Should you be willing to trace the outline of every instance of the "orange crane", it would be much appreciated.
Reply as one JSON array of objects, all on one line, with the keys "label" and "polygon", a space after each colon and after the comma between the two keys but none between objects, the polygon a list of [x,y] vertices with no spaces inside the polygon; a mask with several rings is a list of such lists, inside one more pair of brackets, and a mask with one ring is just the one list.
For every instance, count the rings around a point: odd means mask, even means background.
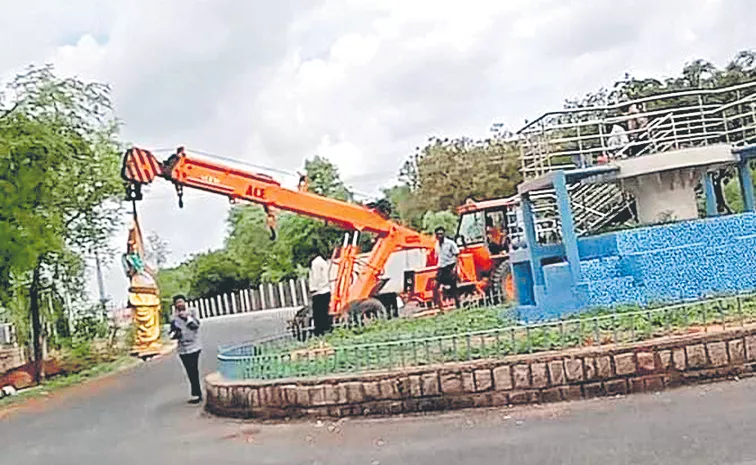
[{"label": "orange crane", "polygon": [[[424,249],[426,253],[426,266],[436,265],[435,248],[435,239],[393,222],[376,209],[321,196],[307,191],[306,177],[301,178],[297,190],[286,188],[269,176],[240,169],[219,162],[190,155],[181,147],[164,162],[160,162],[150,151],[133,147],[125,152],[121,175],[127,183],[127,200],[142,200],[141,186],[149,184],[158,176],[174,183],[179,199],[179,207],[183,206],[183,187],[189,187],[226,196],[233,202],[240,200],[250,201],[263,206],[268,216],[268,223],[274,235],[275,210],[279,209],[328,221],[352,232],[351,240],[348,234],[339,255],[337,276],[332,295],[330,314],[342,317],[353,302],[362,302],[374,295],[382,285],[381,274],[390,255],[396,251],[412,249]],[[374,233],[377,238],[366,262],[356,270],[354,265],[358,252],[357,239],[360,232]]]}]

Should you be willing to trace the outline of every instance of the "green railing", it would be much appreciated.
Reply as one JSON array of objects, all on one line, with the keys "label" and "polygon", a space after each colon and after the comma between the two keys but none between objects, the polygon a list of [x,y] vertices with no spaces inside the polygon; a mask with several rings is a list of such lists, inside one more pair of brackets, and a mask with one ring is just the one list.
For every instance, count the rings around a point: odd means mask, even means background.
[{"label": "green railing", "polygon": [[255,379],[264,380],[400,369],[435,364],[497,358],[510,355],[616,343],[630,343],[663,336],[722,330],[756,321],[756,294],[735,295],[656,308],[590,312],[557,320],[530,324],[516,324],[483,330],[424,336],[398,334],[392,339],[375,342],[350,344],[347,339],[342,339],[339,344],[329,345],[317,339],[304,343],[296,343],[286,334],[231,347],[221,348],[218,357],[220,373],[227,379]]}]

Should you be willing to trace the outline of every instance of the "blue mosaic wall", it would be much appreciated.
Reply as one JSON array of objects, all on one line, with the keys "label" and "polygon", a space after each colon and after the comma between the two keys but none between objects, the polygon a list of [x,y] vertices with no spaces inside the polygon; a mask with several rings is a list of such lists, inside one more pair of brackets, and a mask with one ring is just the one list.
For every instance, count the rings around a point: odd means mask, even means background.
[{"label": "blue mosaic wall", "polygon": [[573,286],[566,262],[543,266],[543,284],[534,284],[535,305],[522,305],[519,309],[522,317],[529,320],[549,318],[593,307],[632,304],[644,305],[655,302],[665,302],[701,298],[721,293],[756,289],[756,213],[709,218],[667,225],[641,228],[580,239],[579,246],[581,258],[582,280]]}]

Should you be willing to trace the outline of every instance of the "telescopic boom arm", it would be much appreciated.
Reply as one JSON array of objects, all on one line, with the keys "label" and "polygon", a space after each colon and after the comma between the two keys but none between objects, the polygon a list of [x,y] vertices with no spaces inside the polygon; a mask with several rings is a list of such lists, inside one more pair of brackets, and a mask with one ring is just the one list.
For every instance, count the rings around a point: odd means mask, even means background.
[{"label": "telescopic boom arm", "polygon": [[397,250],[416,249],[426,249],[431,262],[435,244],[434,239],[391,221],[376,210],[360,205],[325,197],[306,191],[306,181],[300,180],[300,190],[288,189],[269,176],[229,166],[218,162],[188,155],[182,146],[164,162],[160,162],[150,151],[134,147],[125,152],[122,169],[122,177],[127,183],[127,200],[141,200],[141,186],[151,183],[156,177],[162,177],[174,183],[179,197],[179,206],[183,205],[182,198],[184,186],[226,196],[232,201],[243,200],[261,204],[270,218],[274,209],[284,210],[334,223],[349,231],[368,232],[376,234],[378,238],[370,254],[367,265],[363,267],[350,285],[337,287],[348,288],[347,295],[337,289],[334,296],[341,306],[336,312],[342,313],[349,302],[370,297],[390,255]]}]

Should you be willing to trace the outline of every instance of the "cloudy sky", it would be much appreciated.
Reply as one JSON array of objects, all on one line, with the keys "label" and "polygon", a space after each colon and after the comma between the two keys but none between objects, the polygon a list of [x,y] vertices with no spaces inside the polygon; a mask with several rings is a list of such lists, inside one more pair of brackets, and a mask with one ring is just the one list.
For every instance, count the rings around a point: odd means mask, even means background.
[{"label": "cloudy sky", "polygon": [[[111,83],[124,140],[153,149],[181,145],[294,172],[306,157],[319,153],[337,163],[348,183],[359,191],[371,193],[391,182],[405,157],[432,135],[485,136],[495,121],[516,130],[524,120],[560,106],[563,100],[612,83],[626,72],[639,77],[675,74],[688,61],[701,57],[722,65],[739,50],[756,47],[756,34],[748,20],[756,11],[753,0],[351,0],[36,0],[32,2],[0,0],[0,77],[7,78],[30,63],[53,62],[59,72]],[[140,208],[144,230],[159,232],[170,244],[172,264],[192,254],[222,245],[228,202],[208,194],[188,192],[185,209],[179,210],[170,185],[162,183],[151,188]],[[107,293],[117,300],[124,298],[126,283],[118,266],[106,270]],[[115,240],[119,248],[125,240],[123,234]]]}]

